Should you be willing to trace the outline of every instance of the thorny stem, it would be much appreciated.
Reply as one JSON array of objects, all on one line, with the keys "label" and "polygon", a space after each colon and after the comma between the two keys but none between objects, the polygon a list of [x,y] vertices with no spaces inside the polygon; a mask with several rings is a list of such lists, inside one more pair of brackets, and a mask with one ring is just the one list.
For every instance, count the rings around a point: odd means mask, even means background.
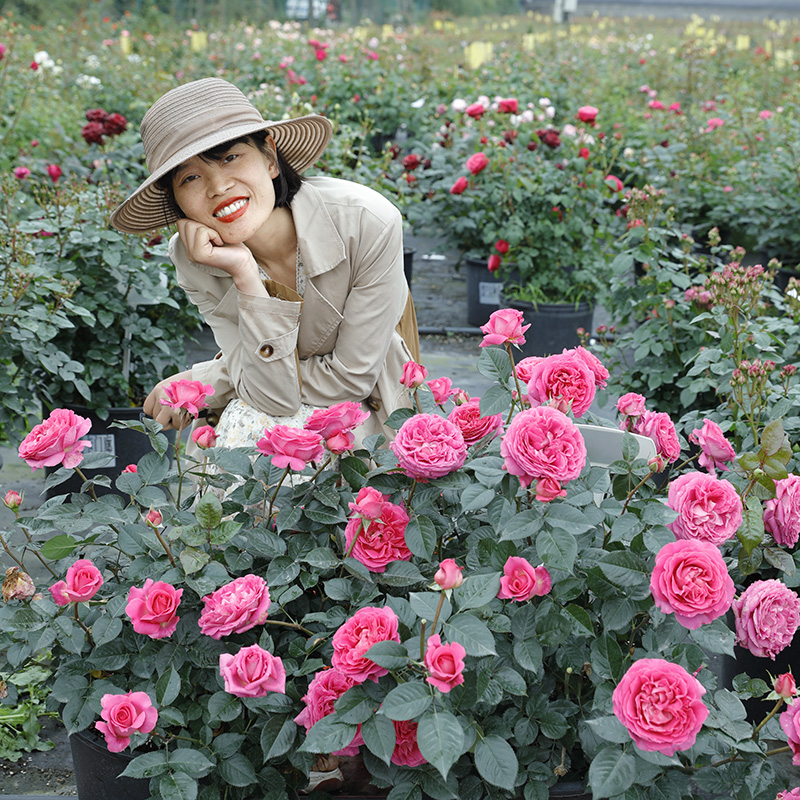
[{"label": "thorny stem", "polygon": [[755,739],[757,735],[760,731],[775,715],[782,706],[784,701],[783,698],[780,698],[774,707],[754,730],[752,734],[751,739]]},{"label": "thorny stem", "polygon": [[420,660],[423,660],[425,655],[425,637],[426,623],[427,621],[423,619],[421,622],[420,633]]},{"label": "thorny stem", "polygon": [[314,635],[313,632],[302,626],[296,623],[289,622],[276,620],[266,619],[263,624],[269,624],[292,628],[292,629],[300,631],[304,633],[309,636]]},{"label": "thorny stem", "polygon": [[623,514],[626,510],[635,493],[647,482],[654,473],[649,471],[646,476],[629,492],[625,502],[622,509],[620,513]]},{"label": "thorny stem", "polygon": [[280,479],[270,500],[269,509],[266,518],[267,522],[271,521],[275,501],[277,497],[278,492],[290,471],[290,467],[287,466],[285,469],[283,474]]},{"label": "thorny stem", "polygon": [[[0,543],[2,543],[2,547],[12,560],[24,571],[25,567],[24,563],[18,558],[16,556],[9,547],[7,543],[5,538],[0,533]],[[54,577],[56,577],[52,570],[51,571]]]},{"label": "thorny stem", "polygon": [[94,645],[93,639],[90,631],[82,621],[80,620],[78,612],[78,605],[76,602],[74,605],[74,619],[83,630],[87,636],[91,646],[95,646]]},{"label": "thorny stem", "polygon": [[414,402],[419,413],[422,413],[422,411],[418,396],[418,392],[417,389],[414,389],[413,394]]},{"label": "thorny stem", "polygon": [[[75,471],[80,477],[85,483],[89,480],[79,467],[75,466]],[[91,495],[94,500],[98,500],[98,498],[93,485],[89,489]]]},{"label": "thorny stem", "polygon": [[[512,373],[516,385],[517,395],[517,401],[522,406],[522,394],[517,373],[516,372],[513,354],[510,343],[506,341],[505,345],[510,359]],[[512,402],[508,417],[505,424],[507,425],[510,423],[513,413],[515,405],[515,402],[512,398]]]},{"label": "thorny stem", "polygon": [[162,546],[168,556],[171,566],[175,567],[176,563],[174,557],[168,544],[163,538],[155,525],[150,526],[159,542]]},{"label": "thorny stem", "polygon": [[[50,573],[54,578],[58,578],[57,574],[38,551],[32,550],[33,554]],[[20,528],[25,536],[28,542],[32,544],[33,539],[25,526],[20,524]],[[8,553],[8,550],[5,541],[3,541],[3,545]]]},{"label": "thorny stem", "polygon": [[444,604],[445,598],[445,591],[441,592],[439,601],[433,622],[431,629],[431,634],[435,633],[436,628],[440,614]]}]

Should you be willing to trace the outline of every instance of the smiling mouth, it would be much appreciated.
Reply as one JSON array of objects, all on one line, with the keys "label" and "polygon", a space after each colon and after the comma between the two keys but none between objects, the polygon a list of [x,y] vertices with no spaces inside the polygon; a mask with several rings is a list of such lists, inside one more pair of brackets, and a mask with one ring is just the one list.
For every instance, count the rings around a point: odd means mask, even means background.
[{"label": "smiling mouth", "polygon": [[242,215],[245,211],[249,202],[248,198],[237,198],[216,208],[213,213],[214,218],[225,223],[233,221]]}]

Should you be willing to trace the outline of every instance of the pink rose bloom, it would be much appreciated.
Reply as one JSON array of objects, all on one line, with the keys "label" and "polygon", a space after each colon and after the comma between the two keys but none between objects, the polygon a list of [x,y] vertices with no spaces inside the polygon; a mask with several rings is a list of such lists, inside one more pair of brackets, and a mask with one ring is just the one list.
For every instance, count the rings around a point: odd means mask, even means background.
[{"label": "pink rose bloom", "polygon": [[[534,366],[540,362],[544,358],[539,356],[531,356],[520,360],[515,366],[515,372],[520,384],[520,387],[527,391],[527,385],[531,378]],[[530,397],[524,392],[520,398],[524,404],[530,405]],[[513,393],[516,399],[516,389]]]},{"label": "pink rose bloom", "polygon": [[417,723],[412,721],[394,721],[396,740],[395,748],[391,757],[391,762],[400,766],[415,767],[427,763],[419,749],[417,741]]},{"label": "pink rose bloom", "polygon": [[[305,707],[294,719],[295,723],[304,726],[307,732],[321,719],[333,713],[335,701],[349,689],[356,684],[355,680],[336,669],[325,668],[316,673],[310,683],[307,691],[302,699]],[[358,731],[349,745],[342,749],[333,753],[333,755],[355,756],[358,752],[360,745],[365,744],[359,726]]]},{"label": "pink rose bloom", "polygon": [[427,369],[423,366],[413,361],[408,361],[403,366],[403,371],[400,383],[409,389],[413,390],[421,386],[428,374]]},{"label": "pink rose bloom", "polygon": [[486,109],[481,103],[477,102],[467,106],[465,110],[466,114],[474,118],[478,119],[485,113]]},{"label": "pink rose bloom", "polygon": [[217,435],[214,428],[208,424],[195,429],[192,433],[192,441],[201,449],[208,449],[213,447],[216,445]]},{"label": "pink rose bloom", "polygon": [[668,526],[678,539],[699,539],[718,546],[734,537],[742,522],[743,509],[741,500],[734,486],[729,482],[701,472],[691,472],[681,475],[669,484],[667,505],[681,515]]},{"label": "pink rose bloom", "polygon": [[800,767],[800,700],[795,700],[793,703],[789,704],[786,710],[781,714],[779,719],[782,728],[787,737],[788,744],[793,754],[792,763]]},{"label": "pink rose bloom", "polygon": [[55,409],[43,422],[35,426],[22,441],[18,451],[19,457],[33,469],[62,465],[70,469],[78,466],[83,460],[83,448],[92,446],[89,441],[80,439],[91,429],[91,421],[74,413],[68,409]]},{"label": "pink rose bloom", "polygon": [[562,487],[559,482],[551,478],[541,478],[537,480],[535,488],[536,495],[536,499],[541,502],[551,502],[557,498],[566,496],[567,492]]},{"label": "pink rose bloom", "polygon": [[638,419],[645,411],[645,407],[646,399],[642,395],[632,392],[625,394],[618,399],[616,407],[622,418],[619,424],[621,430],[633,431],[637,423]]},{"label": "pink rose bloom", "polygon": [[48,588],[56,604],[63,607],[70,602],[86,602],[96,594],[103,582],[102,576],[98,568],[88,559],[78,559],[67,570],[65,580],[59,581]]},{"label": "pink rose bloom", "polygon": [[13,169],[14,176],[19,180],[24,180],[31,175],[31,170],[28,168],[23,166],[19,166]]},{"label": "pink rose bloom", "polygon": [[458,195],[462,194],[468,187],[468,180],[465,176],[460,176],[456,181],[449,191],[451,194]]},{"label": "pink rose bloom", "polygon": [[136,464],[128,464],[122,471],[122,473],[136,474],[138,472],[138,468]]},{"label": "pink rose bloom", "polygon": [[442,561],[437,571],[434,576],[434,581],[439,585],[442,590],[457,588],[462,585],[463,581],[463,575],[462,577],[463,568],[458,566],[454,559],[450,558]]},{"label": "pink rose bloom", "polygon": [[410,518],[403,507],[387,501],[383,503],[379,518],[365,522],[362,517],[357,515],[350,518],[345,529],[346,547],[352,557],[364,564],[371,572],[383,573],[387,565],[395,561],[409,561],[412,555],[405,542],[405,531]]},{"label": "pink rose bloom", "polygon": [[202,598],[204,606],[198,622],[200,629],[204,634],[216,639],[236,633],[242,633],[258,625],[263,624],[267,617],[271,601],[266,581],[261,577],[254,574],[248,574],[232,581]]},{"label": "pink rose bloom", "polygon": [[263,455],[272,456],[272,463],[279,468],[289,468],[296,471],[302,471],[308,463],[320,461],[324,457],[323,438],[315,432],[278,424],[271,429],[266,429],[264,437],[257,442],[256,447]]},{"label": "pink rose bloom", "polygon": [[561,354],[550,356],[542,359],[532,368],[527,390],[530,401],[541,405],[548,404],[565,413],[571,410],[576,418],[582,416],[591,406],[596,393],[595,374],[582,357],[573,351],[566,351]]},{"label": "pink rose bloom", "polygon": [[528,600],[535,596],[544,596],[550,592],[552,586],[550,572],[542,565],[534,567],[523,557],[510,556],[504,566],[504,574],[500,581],[501,587],[497,597],[501,599],[510,599],[520,602]]},{"label": "pink rose bloom", "polygon": [[800,596],[777,579],[755,581],[732,603],[734,614],[737,642],[757,657],[773,659],[790,644],[800,623]]},{"label": "pink rose bloom", "polygon": [[780,674],[774,681],[773,688],[774,693],[785,700],[788,701],[797,694],[797,687],[792,672]]},{"label": "pink rose bloom", "polygon": [[159,527],[163,521],[163,515],[158,511],[152,508],[150,509],[145,517],[145,522],[151,526],[155,528]]},{"label": "pink rose bloom", "polygon": [[435,402],[439,405],[443,405],[454,393],[453,387],[451,379],[445,377],[429,380],[428,385],[433,395]]},{"label": "pink rose bloom", "polygon": [[364,411],[359,403],[346,401],[326,408],[314,411],[306,421],[303,429],[319,434],[325,441],[325,445],[331,453],[340,454],[352,449],[356,440],[352,430],[364,422],[370,417],[369,412]]},{"label": "pink rose bloom", "polygon": [[599,111],[596,107],[590,106],[583,106],[578,109],[577,115],[580,121],[590,124],[594,124]]},{"label": "pink rose bloom", "polygon": [[800,800],[800,786],[790,790],[785,790],[778,793],[775,800]]},{"label": "pink rose bloom", "polygon": [[608,379],[610,375],[609,371],[595,355],[585,348],[581,346],[577,346],[571,350],[563,350],[564,353],[573,352],[583,360],[593,373],[595,378],[595,384],[597,388],[605,388]]},{"label": "pink rose bloom", "polygon": [[517,113],[519,105],[518,104],[518,100],[514,98],[507,98],[498,100],[498,111],[501,113]]},{"label": "pink rose bloom", "polygon": [[451,421],[432,414],[417,414],[404,422],[389,446],[397,458],[401,470],[414,479],[423,482],[442,477],[461,468],[466,460],[467,448],[460,430]]},{"label": "pink rose bloom", "polygon": [[717,546],[704,541],[689,539],[679,539],[663,546],[657,555],[650,583],[651,592],[658,608],[665,614],[674,613],[677,621],[686,628],[693,630],[725,614],[730,607],[735,593],[734,584],[728,573],[726,564]]},{"label": "pink rose bloom", "polygon": [[129,745],[131,735],[135,733],[150,733],[155,727],[158,717],[158,712],[152,705],[149,694],[139,691],[125,694],[105,694],[101,699],[101,716],[104,721],[95,723],[95,728],[105,736],[107,748],[111,752],[121,752]]},{"label": "pink rose bloom", "polygon": [[487,156],[482,152],[478,152],[469,157],[466,162],[466,167],[468,171],[474,175],[478,174],[488,166],[489,160]]},{"label": "pink rose bloom", "polygon": [[501,455],[505,458],[504,468],[511,474],[518,476],[522,485],[527,488],[532,481],[548,477],[560,483],[571,481],[579,476],[586,462],[586,447],[577,426],[565,415],[553,407],[543,406],[522,411],[512,421],[501,440]]},{"label": "pink rose bloom", "polygon": [[442,644],[440,636],[436,633],[428,637],[424,659],[425,665],[430,675],[425,680],[445,694],[453,688],[464,682],[463,672],[465,667],[464,659],[466,655],[465,649],[458,643]]},{"label": "pink rose bloom", "polygon": [[507,343],[521,345],[525,343],[524,333],[531,325],[522,326],[523,316],[522,311],[505,307],[496,311],[491,314],[488,322],[479,327],[485,335],[478,347],[484,347],[492,345],[503,345]]},{"label": "pink rose bloom", "polygon": [[387,669],[381,667],[365,657],[365,653],[376,643],[382,641],[400,641],[398,630],[398,619],[393,609],[368,606],[358,610],[353,616],[340,626],[334,634],[332,641],[333,647],[332,666],[352,678],[356,683],[361,683],[368,679],[375,681],[380,677],[388,673]]},{"label": "pink rose bloom", "polygon": [[700,446],[702,452],[698,460],[700,466],[706,468],[709,474],[715,475],[715,468],[726,472],[728,468],[724,463],[734,460],[736,454],[733,448],[724,435],[719,425],[709,419],[705,419],[702,429],[693,430],[688,437],[689,442]]},{"label": "pink rose bloom", "polygon": [[480,441],[485,437],[493,434],[493,438],[502,430],[504,422],[502,414],[487,416],[481,416],[479,404],[481,398],[475,397],[468,402],[457,406],[449,413],[448,418],[461,432],[467,447]]},{"label": "pink rose bloom", "polygon": [[612,694],[613,712],[627,729],[637,746],[642,750],[659,752],[672,757],[676,751],[688,749],[694,745],[696,737],[709,713],[701,698],[707,692],[700,682],[682,667],[661,659],[644,658],[633,663]]},{"label": "pink rose bloom", "polygon": [[633,432],[651,438],[655,443],[658,454],[667,462],[674,462],[679,458],[681,449],[674,423],[666,412],[656,412],[645,410],[637,422]]},{"label": "pink rose bloom", "polygon": [[53,183],[55,183],[59,180],[63,173],[61,168],[56,164],[49,164],[46,166],[46,170]]},{"label": "pink rose bloom", "polygon": [[161,404],[168,406],[176,410],[183,409],[187,410],[191,415],[196,417],[202,409],[208,405],[206,398],[214,394],[214,388],[210,385],[205,385],[200,381],[182,379],[170,382],[165,388],[167,399],[160,399]]},{"label": "pink rose bloom", "polygon": [[348,504],[350,511],[368,520],[374,520],[380,517],[383,507],[387,501],[388,497],[372,487],[366,486],[359,491],[355,501]]},{"label": "pink rose bloom", "polygon": [[788,547],[794,547],[800,537],[800,476],[790,473],[787,478],[775,481],[776,497],[765,501],[764,522],[765,528],[773,537],[777,544]]},{"label": "pink rose bloom", "polygon": [[183,591],[161,581],[156,582],[148,578],[142,588],[132,586],[129,591],[128,600],[125,611],[133,624],[134,631],[156,639],[169,637],[176,629],[179,619],[176,613]]},{"label": "pink rose bloom", "polygon": [[239,697],[264,697],[268,692],[285,693],[286,672],[281,659],[264,650],[257,644],[242,648],[234,655],[224,653],[219,656],[220,674],[224,681],[224,691]]}]

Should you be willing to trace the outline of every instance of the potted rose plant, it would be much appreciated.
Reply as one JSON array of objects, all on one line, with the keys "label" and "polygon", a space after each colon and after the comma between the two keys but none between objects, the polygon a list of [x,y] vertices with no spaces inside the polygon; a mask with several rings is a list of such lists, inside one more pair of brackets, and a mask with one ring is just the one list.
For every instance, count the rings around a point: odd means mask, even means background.
[{"label": "potted rose plant", "polygon": [[[732,653],[735,639],[763,652],[779,650],[800,624],[800,599],[781,574],[756,598],[746,592],[736,556],[759,528],[750,500],[772,462],[795,465],[776,420],[747,457],[703,447],[701,465],[677,463],[683,445],[669,419],[635,397],[621,404],[621,428],[593,420],[587,409],[609,375],[599,360],[583,348],[515,364],[514,349],[526,336],[519,311],[504,308],[487,322],[477,369],[498,379],[482,399],[468,397],[445,380],[426,382],[424,368],[410,364],[403,377],[415,407],[395,412],[393,442],[375,436],[353,447],[359,414],[345,403],[312,417],[305,429],[273,428],[253,448],[219,449],[210,428],[195,431],[203,459],[166,458],[167,443],[154,422],[127,423],[149,437],[154,451],[118,474],[119,495],[95,496],[91,479],[79,494],[55,497],[1,536],[9,568],[0,619],[3,674],[17,670],[41,653],[49,654],[51,697],[73,737],[97,736],[111,750],[131,753],[124,775],[142,781],[145,795],[164,798],[270,797],[354,792],[346,781],[355,763],[371,793],[420,798],[584,797],[650,800],[654,786],[667,798],[702,791],[742,800],[790,788],[790,775],[767,759],[774,751],[800,753],[800,703],[787,677],[777,685],[776,712],[762,723],[747,723],[741,699],[770,691],[741,677],[728,688],[708,666],[713,655]],[[22,454],[31,464],[64,461],[51,483],[84,466],[86,423],[66,410],[49,418],[23,443]],[[665,461],[674,461],[676,476],[664,498],[650,478]],[[611,460],[587,443],[591,427],[617,438]],[[763,532],[759,546],[780,550],[788,573],[794,548]],[[766,610],[781,617],[781,629],[758,622]],[[195,413],[206,388],[190,386]],[[724,617],[733,608],[735,630]]]}]

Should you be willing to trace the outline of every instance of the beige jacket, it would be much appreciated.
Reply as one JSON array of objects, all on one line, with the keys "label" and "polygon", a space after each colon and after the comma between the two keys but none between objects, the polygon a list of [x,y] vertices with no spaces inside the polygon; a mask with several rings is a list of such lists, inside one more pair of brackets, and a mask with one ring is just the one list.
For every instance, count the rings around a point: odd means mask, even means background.
[{"label": "beige jacket", "polygon": [[221,352],[214,359],[193,365],[192,378],[213,386],[212,407],[221,407],[236,397],[272,416],[296,413],[301,403],[326,407],[342,401],[360,401],[372,414],[358,438],[378,432],[392,433],[382,425],[395,408],[409,405],[408,395],[400,383],[403,364],[413,356],[397,329],[410,296],[404,275],[401,215],[395,206],[375,191],[355,183],[328,177],[306,178],[291,205],[307,281],[303,301],[280,299],[280,285],[268,282],[271,298],[240,293],[226,272],[190,261],[177,234],[170,241],[169,251],[179,282],[211,328]]}]

